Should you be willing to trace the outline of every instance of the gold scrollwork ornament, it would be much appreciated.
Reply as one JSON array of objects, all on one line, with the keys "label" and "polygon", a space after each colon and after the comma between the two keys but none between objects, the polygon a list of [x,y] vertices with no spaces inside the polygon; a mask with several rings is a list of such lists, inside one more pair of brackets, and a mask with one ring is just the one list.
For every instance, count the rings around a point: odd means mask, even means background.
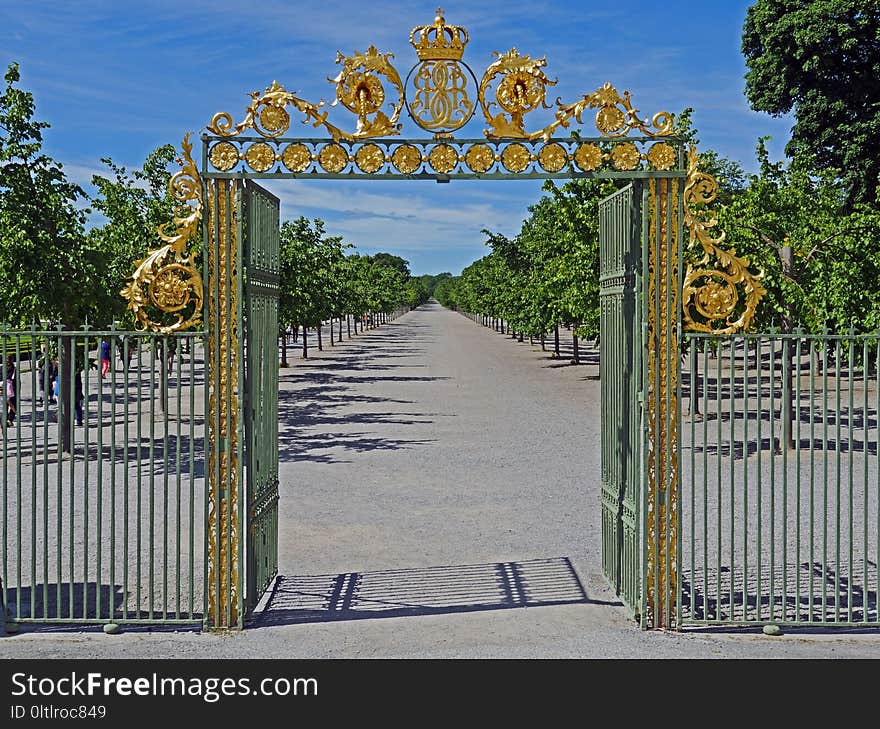
[{"label": "gold scrollwork ornament", "polygon": [[[342,65],[342,69],[336,77],[328,80],[336,84],[336,98],[332,104],[340,103],[347,109],[357,115],[358,119],[355,133],[345,138],[354,139],[362,139],[398,135],[401,127],[398,121],[404,102],[404,88],[399,74],[389,60],[394,57],[392,53],[380,53],[372,44],[365,53],[355,52],[350,58],[338,52],[336,63]],[[397,91],[397,99],[394,103],[390,119],[381,109],[387,95],[379,75],[385,77]]]},{"label": "gold scrollwork ornament", "polygon": [[[255,91],[250,94],[251,102],[242,121],[236,124],[229,112],[218,112],[207,127],[211,133],[224,137],[236,136],[248,128],[267,138],[278,138],[290,128],[290,116],[285,107],[292,106],[305,115],[304,123],[311,122],[314,127],[324,127],[336,143],[341,140],[354,141],[360,139],[397,135],[400,129],[398,121],[403,104],[403,87],[399,74],[390,62],[391,53],[382,54],[372,45],[365,53],[356,52],[351,58],[338,53],[336,62],[342,66],[340,73],[329,81],[336,85],[336,98],[332,104],[340,103],[358,117],[355,133],[347,132],[327,121],[328,111],[323,109],[325,103],[314,104],[299,97],[275,81],[263,92]],[[398,97],[390,118],[380,109],[387,96],[379,76],[384,76],[397,91]]]},{"label": "gold scrollwork ornament", "polygon": [[[546,87],[557,84],[541,70],[546,66],[546,58],[534,59],[527,55],[521,56],[515,47],[503,54],[495,53],[497,58],[487,69],[479,86],[479,101],[485,118],[490,127],[484,132],[488,138],[508,138],[531,139],[536,138],[526,132],[523,119],[524,115],[541,107],[550,108],[546,103]],[[493,83],[495,83],[495,101],[489,101],[488,97]],[[493,116],[491,110],[496,105],[502,110]]]},{"label": "gold scrollwork ornament", "polygon": [[[169,185],[173,197],[179,204],[175,211],[172,224],[158,227],[157,234],[166,245],[151,252],[144,258],[136,262],[131,281],[119,292],[128,302],[128,307],[133,312],[136,328],[166,334],[187,329],[201,323],[204,299],[203,282],[195,262],[196,252],[187,253],[187,243],[197,238],[203,207],[202,183],[192,156],[192,146],[187,133],[182,142],[184,158],[181,162],[182,169],[172,176]],[[151,319],[151,308],[173,315],[174,321],[169,323]]]},{"label": "gold scrollwork ornament", "polygon": [[[705,207],[715,201],[718,191],[717,182],[712,176],[700,170],[697,149],[692,146],[688,154],[688,174],[684,192],[684,221],[689,231],[690,248],[699,243],[704,255],[693,265],[689,264],[684,277],[682,303],[685,330],[722,335],[748,330],[753,324],[757,306],[767,291],[760,282],[763,273],[752,274],[749,270],[749,261],[736,255],[736,250],[722,248],[726,235],[724,231],[714,238],[711,230],[718,225],[717,212]],[[746,295],[740,308],[741,297],[736,288],[741,285]],[[708,265],[713,257],[718,262],[713,266]]]}]

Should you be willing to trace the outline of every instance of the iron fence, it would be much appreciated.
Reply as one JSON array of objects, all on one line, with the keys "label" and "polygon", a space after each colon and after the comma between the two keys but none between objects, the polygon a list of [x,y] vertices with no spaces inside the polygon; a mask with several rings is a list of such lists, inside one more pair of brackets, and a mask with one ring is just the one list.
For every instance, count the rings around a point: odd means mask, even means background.
[{"label": "iron fence", "polygon": [[[144,332],[92,331],[86,329],[75,331],[0,331],[0,352],[4,368],[2,451],[2,527],[0,569],[3,602],[11,622],[200,623],[204,610],[205,519],[204,454],[205,389],[204,336],[200,332],[160,336]],[[109,368],[102,363],[103,355],[109,354]]]},{"label": "iron fence", "polygon": [[775,623],[788,624],[877,625],[878,563],[880,559],[880,463],[878,453],[878,411],[880,407],[880,335],[805,335],[799,333],[743,335],[722,338],[690,333],[683,338],[689,351],[683,366],[680,422],[682,483],[678,503],[679,542],[678,625]]}]

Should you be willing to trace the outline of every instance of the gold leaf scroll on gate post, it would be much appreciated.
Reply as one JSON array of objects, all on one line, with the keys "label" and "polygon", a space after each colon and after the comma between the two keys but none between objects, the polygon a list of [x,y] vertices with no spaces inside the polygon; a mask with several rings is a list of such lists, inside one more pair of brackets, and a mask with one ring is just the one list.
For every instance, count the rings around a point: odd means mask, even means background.
[{"label": "gold leaf scroll on gate post", "polygon": [[[172,223],[158,227],[157,234],[166,244],[135,263],[136,268],[129,283],[120,291],[134,315],[136,328],[165,334],[185,330],[201,323],[204,296],[202,279],[195,262],[196,252],[187,253],[187,244],[197,238],[203,210],[203,198],[202,183],[192,156],[192,144],[187,133],[182,142],[184,159],[179,161],[182,167],[171,179],[169,185],[172,196],[179,204],[175,211]],[[151,318],[150,307],[175,317],[176,321],[169,324]]]},{"label": "gold leaf scroll on gate post", "polygon": [[[758,304],[767,291],[760,282],[763,273],[752,274],[749,270],[749,261],[736,255],[736,250],[721,248],[727,235],[722,231],[714,238],[711,231],[718,225],[717,213],[705,207],[716,200],[718,192],[717,182],[710,174],[700,171],[697,150],[692,146],[688,154],[688,173],[684,193],[684,221],[690,236],[689,246],[693,248],[697,242],[703,248],[703,256],[693,265],[688,265],[683,284],[682,295],[683,322],[685,330],[720,335],[725,335],[747,330],[752,326]],[[745,289],[745,297],[740,307],[741,298],[737,290],[739,284]],[[708,265],[713,258],[717,261],[714,267]]]}]

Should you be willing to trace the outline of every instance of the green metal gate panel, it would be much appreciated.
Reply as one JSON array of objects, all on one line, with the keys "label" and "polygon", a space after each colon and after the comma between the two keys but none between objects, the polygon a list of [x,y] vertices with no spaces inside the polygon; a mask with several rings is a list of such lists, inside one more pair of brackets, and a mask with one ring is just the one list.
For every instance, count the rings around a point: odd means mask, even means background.
[{"label": "green metal gate panel", "polygon": [[244,271],[244,328],[245,396],[243,401],[245,438],[246,530],[246,580],[245,611],[252,610],[277,573],[278,557],[278,309],[280,265],[279,256],[279,199],[250,180],[244,182],[240,194]]},{"label": "green metal gate panel", "polygon": [[640,613],[642,576],[640,512],[642,419],[641,412],[642,375],[642,351],[641,318],[639,309],[641,282],[641,194],[632,183],[600,203],[600,356],[602,432],[601,453],[602,558],[604,574],[633,613]]},{"label": "green metal gate panel", "polygon": [[[139,331],[103,330],[36,330],[0,330],[0,352],[7,376],[14,378],[14,417],[6,387],[0,393],[0,406],[7,415],[0,424],[0,623],[38,623],[199,624],[203,619],[205,474],[205,334],[199,331],[162,335]],[[103,352],[111,355],[104,372],[99,368]],[[65,367],[64,353],[69,352],[69,366]]]},{"label": "green metal gate panel", "polygon": [[682,416],[682,488],[679,500],[681,536],[679,598],[682,627],[768,624],[847,627],[880,625],[878,604],[880,541],[880,334],[812,333],[794,331],[717,336],[695,333],[685,335],[689,366]]}]

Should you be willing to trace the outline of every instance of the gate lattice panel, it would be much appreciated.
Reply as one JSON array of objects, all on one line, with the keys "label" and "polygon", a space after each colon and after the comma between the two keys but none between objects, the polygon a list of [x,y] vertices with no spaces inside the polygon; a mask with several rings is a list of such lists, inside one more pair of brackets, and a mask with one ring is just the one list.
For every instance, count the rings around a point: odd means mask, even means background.
[{"label": "gate lattice panel", "polygon": [[278,307],[280,266],[279,249],[279,199],[251,181],[245,181],[241,191],[243,231],[245,344],[245,395],[243,404],[246,447],[245,471],[247,500],[246,551],[246,611],[252,610],[277,573],[278,559],[278,507],[279,491],[278,468]]},{"label": "gate lattice panel", "polygon": [[600,289],[601,329],[600,344],[602,441],[601,445],[602,471],[601,488],[603,572],[635,615],[641,615],[642,580],[641,537],[641,439],[642,416],[640,400],[642,373],[642,345],[639,289],[641,282],[640,199],[632,183],[603,201],[600,206]]}]

